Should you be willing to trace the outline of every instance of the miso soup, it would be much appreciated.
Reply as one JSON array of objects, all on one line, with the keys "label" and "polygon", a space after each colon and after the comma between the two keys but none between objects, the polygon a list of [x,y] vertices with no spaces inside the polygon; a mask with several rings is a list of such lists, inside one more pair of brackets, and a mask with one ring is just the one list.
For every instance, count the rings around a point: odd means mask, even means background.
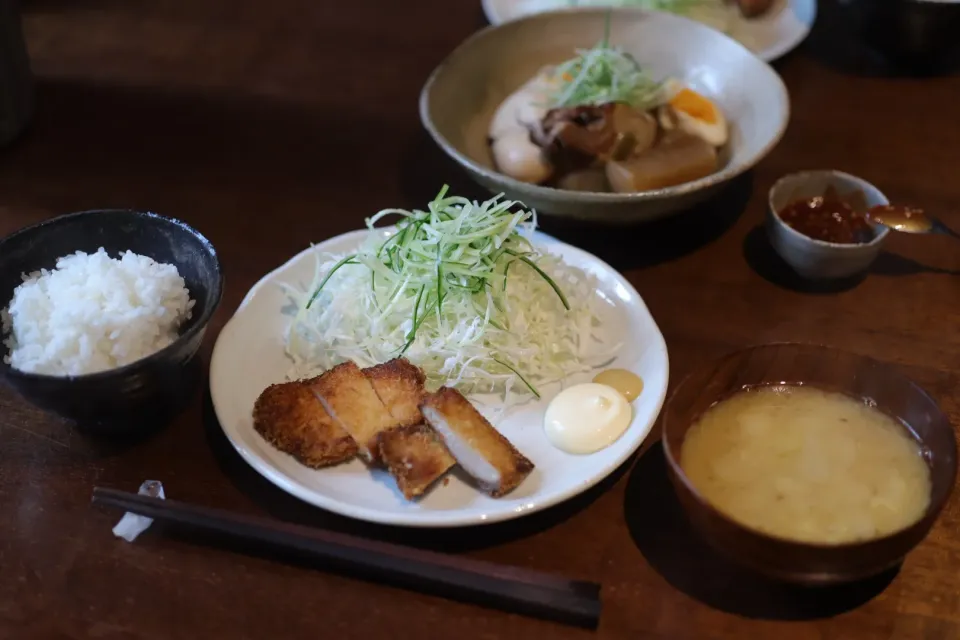
[{"label": "miso soup", "polygon": [[839,544],[880,537],[908,527],[922,517],[930,502],[931,477],[918,443],[899,422],[862,401],[841,394],[804,386],[766,386],[746,389],[709,408],[689,430],[682,445],[680,466],[697,491],[718,510],[749,528],[783,538],[812,543]]}]

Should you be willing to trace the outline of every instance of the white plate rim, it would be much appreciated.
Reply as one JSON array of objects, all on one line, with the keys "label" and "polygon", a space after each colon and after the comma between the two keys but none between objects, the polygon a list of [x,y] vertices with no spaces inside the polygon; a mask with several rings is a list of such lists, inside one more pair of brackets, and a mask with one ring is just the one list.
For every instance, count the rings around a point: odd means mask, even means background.
[{"label": "white plate rim", "polygon": [[267,480],[283,491],[307,503],[345,517],[372,523],[414,528],[453,528],[492,524],[522,517],[550,508],[584,493],[604,480],[625,463],[644,443],[658,421],[669,388],[669,356],[665,340],[656,322],[639,293],[623,275],[597,256],[538,231],[534,235],[540,241],[556,246],[576,256],[577,260],[592,261],[619,285],[623,287],[634,297],[637,310],[648,317],[652,330],[648,336],[653,342],[649,347],[662,358],[663,374],[662,388],[658,389],[654,408],[648,421],[632,434],[633,442],[615,459],[578,483],[546,497],[531,501],[527,508],[495,511],[490,514],[464,515],[456,511],[384,512],[370,507],[350,504],[306,488],[245,447],[235,432],[235,426],[225,424],[219,408],[216,380],[230,334],[238,316],[273,279],[297,262],[322,250],[323,245],[360,238],[370,232],[366,228],[337,235],[306,248],[264,276],[253,285],[218,335],[212,352],[208,384],[217,421],[224,435],[245,462]]},{"label": "white plate rim", "polygon": [[[783,38],[772,45],[758,51],[747,48],[755,55],[764,61],[770,63],[784,56],[800,45],[809,35],[817,18],[818,10],[817,0],[787,0],[788,5],[799,5],[809,17],[809,23],[803,23],[801,28],[791,33],[789,37]],[[487,20],[492,25],[498,25],[522,16],[508,19],[502,18],[495,6],[495,0],[481,0],[482,9]]]}]

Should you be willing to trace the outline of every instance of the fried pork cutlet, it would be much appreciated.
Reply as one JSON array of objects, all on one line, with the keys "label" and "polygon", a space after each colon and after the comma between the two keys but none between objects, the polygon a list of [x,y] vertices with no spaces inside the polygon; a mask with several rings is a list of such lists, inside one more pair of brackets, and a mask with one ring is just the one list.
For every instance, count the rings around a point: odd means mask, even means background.
[{"label": "fried pork cutlet", "polygon": [[262,392],[256,401],[253,412],[254,429],[274,447],[290,455],[308,467],[319,468],[342,463],[356,456],[358,452],[357,444],[347,432],[329,416],[310,388],[311,381],[297,381],[271,385]]},{"label": "fried pork cutlet", "polygon": [[358,444],[361,455],[369,462],[379,462],[378,437],[380,432],[399,426],[399,421],[393,417],[376,393],[371,383],[358,366],[350,360],[332,368],[315,380],[311,387],[327,412]]},{"label": "fried pork cutlet", "polygon": [[432,484],[457,463],[432,428],[422,424],[398,427],[379,434],[379,451],[381,459],[394,477],[400,489],[408,500],[421,496]]},{"label": "fried pork cutlet", "polygon": [[422,370],[403,358],[398,358],[363,370],[363,372],[370,381],[377,395],[400,426],[413,426],[423,423],[423,418],[419,406],[423,399],[425,376]]},{"label": "fried pork cutlet", "polygon": [[427,395],[421,409],[426,420],[436,431],[450,452],[463,469],[476,480],[480,487],[494,497],[500,497],[512,491],[534,468],[534,464],[524,456],[480,414],[466,398],[453,388],[442,387],[435,393]]}]

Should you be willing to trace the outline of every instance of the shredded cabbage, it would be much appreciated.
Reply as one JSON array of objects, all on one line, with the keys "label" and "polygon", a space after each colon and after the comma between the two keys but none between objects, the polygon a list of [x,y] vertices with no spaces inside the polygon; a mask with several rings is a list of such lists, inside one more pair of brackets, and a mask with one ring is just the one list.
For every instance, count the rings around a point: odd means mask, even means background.
[{"label": "shredded cabbage", "polygon": [[[313,282],[305,289],[284,285],[299,310],[286,336],[286,352],[293,359],[295,377],[313,376],[347,359],[368,367],[402,355],[425,370],[429,386],[452,385],[467,394],[497,393],[505,406],[538,395],[541,386],[596,367],[613,354],[618,345],[603,345],[599,331],[597,284],[593,275],[565,263],[559,256],[537,250],[529,240],[536,225],[535,212],[500,196],[481,202],[448,195],[446,185],[425,210],[386,209],[366,221],[371,234],[356,253],[345,255],[319,254]],[[374,227],[376,223],[389,214],[402,216],[392,234]]]}]

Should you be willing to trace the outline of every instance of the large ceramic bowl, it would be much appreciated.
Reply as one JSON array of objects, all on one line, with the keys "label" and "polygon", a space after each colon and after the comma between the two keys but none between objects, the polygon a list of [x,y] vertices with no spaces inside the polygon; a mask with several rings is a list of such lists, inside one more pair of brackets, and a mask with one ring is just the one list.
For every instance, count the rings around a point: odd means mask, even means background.
[{"label": "large ceramic bowl", "polygon": [[488,125],[501,102],[545,65],[559,63],[574,56],[575,49],[590,48],[603,38],[607,9],[574,9],[539,14],[481,30],[461,44],[430,76],[420,96],[420,113],[423,124],[438,145],[479,183],[494,193],[502,192],[546,214],[607,222],[630,222],[654,219],[680,211],[708,198],[730,180],[751,168],[773,149],[782,136],[790,116],[787,90],[775,71],[734,40],[699,23],[678,16],[631,9],[611,10],[610,41],[630,54],[656,78],[675,77],[717,102],[731,123],[730,141],[722,155],[722,169],[707,177],[677,186],[630,194],[568,191],[520,182],[495,170],[487,138]]},{"label": "large ceramic bowl", "polygon": [[[670,397],[662,415],[663,442],[670,477],[682,506],[693,525],[712,546],[745,566],[776,579],[807,585],[823,585],[848,582],[878,574],[898,564],[927,535],[951,494],[957,475],[957,448],[953,426],[934,400],[918,385],[900,374],[894,367],[863,356],[823,346],[796,344],[769,344],[734,352],[695,371],[681,382]],[[874,402],[877,408],[907,425],[921,446],[931,471],[932,491],[926,513],[914,524],[890,535],[860,542],[833,545],[804,543],[767,535],[738,523],[711,506],[686,477],[680,463],[683,442],[690,427],[710,406],[749,385],[804,383]]]},{"label": "large ceramic bowl", "polygon": [[[185,406],[201,378],[198,353],[206,328],[221,299],[223,278],[218,257],[211,243],[196,230],[180,221],[151,213],[125,210],[95,210],[61,216],[21,230],[0,241],[0,306],[8,304],[24,273],[53,268],[58,258],[79,251],[91,253],[102,247],[113,257],[126,250],[176,266],[195,302],[190,319],[181,327],[178,339],[158,352],[119,368],[78,376],[54,376],[23,372],[13,368],[0,357],[0,376],[32,404],[72,421],[89,431],[117,434],[136,432],[166,420]],[[0,345],[0,356],[7,356],[7,348]]]}]

